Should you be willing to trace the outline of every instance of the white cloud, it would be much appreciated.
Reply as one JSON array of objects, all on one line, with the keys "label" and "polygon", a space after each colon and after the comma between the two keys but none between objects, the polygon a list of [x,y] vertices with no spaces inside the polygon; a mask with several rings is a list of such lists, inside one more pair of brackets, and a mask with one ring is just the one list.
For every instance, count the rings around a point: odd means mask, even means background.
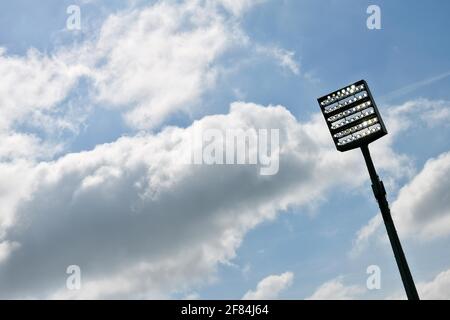
[{"label": "white cloud", "polygon": [[7,56],[5,50],[0,50],[0,71],[2,75],[2,81],[0,87],[0,106],[1,104],[0,130],[9,130],[14,123],[25,121],[30,114],[39,111],[43,112],[49,110],[66,97],[67,93],[75,84],[79,77],[87,71],[82,65],[70,65],[59,56],[48,57],[32,49],[30,49],[25,57],[11,56]]},{"label": "white cloud", "polygon": [[447,178],[450,174],[450,151],[441,155],[437,158],[428,160],[423,169],[411,182],[400,190],[397,200],[393,203],[392,207],[400,232],[406,235],[417,237],[424,239],[433,239],[450,235],[450,182]]},{"label": "white cloud", "polygon": [[360,286],[352,285],[345,285],[341,277],[336,278],[323,284],[315,290],[315,292],[307,299],[312,300],[349,300],[360,299],[362,294],[366,290]]},{"label": "white cloud", "polygon": [[242,15],[245,11],[254,6],[267,0],[217,0],[218,4],[219,3],[226,9],[236,16],[238,16]]},{"label": "white cloud", "polygon": [[[348,285],[343,283],[341,276],[337,278],[325,283],[319,287],[309,299],[320,300],[345,300],[364,299],[364,295],[367,291],[364,287],[356,285]],[[450,300],[450,270],[445,271],[441,272],[428,282],[422,281],[416,285],[421,300]],[[387,296],[386,299],[391,300],[407,300],[406,295],[403,289]]]},{"label": "white cloud", "polygon": [[397,130],[404,130],[411,127],[411,126],[423,123],[431,127],[439,125],[448,125],[450,118],[450,101],[444,100],[431,100],[422,98],[420,99],[408,101],[401,105],[391,108],[389,112],[389,117],[395,122]]},{"label": "white cloud", "polygon": [[139,10],[117,14],[109,17],[103,25],[97,41],[92,44],[92,48],[101,64],[96,69],[93,75],[97,92],[96,97],[100,102],[125,109],[126,120],[132,126],[138,128],[152,128],[159,125],[169,116],[180,111],[188,112],[207,89],[213,86],[217,73],[217,59],[227,50],[236,45],[240,35],[234,31],[236,27],[212,7],[199,5],[191,0],[178,4],[160,2],[152,6]]},{"label": "white cloud", "polygon": [[[400,235],[413,237],[423,240],[444,237],[450,234],[450,203],[448,195],[449,183],[444,177],[450,173],[450,156],[448,152],[434,159],[429,159],[419,174],[413,175],[413,169],[403,170],[404,176],[411,176],[410,182],[401,188],[396,199],[391,206],[391,211]],[[387,139],[383,138],[387,144],[383,159],[389,161],[392,141],[387,141],[409,129],[414,125],[436,127],[440,125],[447,125],[450,112],[450,101],[435,101],[423,99],[409,101],[399,106],[392,107],[387,114],[387,121],[392,137]],[[362,250],[379,230],[383,220],[377,215],[358,231],[351,254],[356,254]],[[391,166],[395,164],[384,163]],[[401,158],[397,156],[395,161]]]},{"label": "white cloud", "polygon": [[[8,55],[5,48],[0,48],[0,71],[3,76],[0,88],[0,134],[3,138],[0,144],[0,159],[7,160],[18,158],[50,158],[63,151],[64,143],[61,133],[67,131],[77,135],[80,126],[88,116],[92,105],[116,109],[133,129],[153,129],[162,125],[167,118],[178,113],[191,114],[195,112],[203,95],[215,86],[218,75],[226,69],[220,59],[226,53],[233,51],[254,56],[256,47],[270,52],[269,56],[281,65],[294,71],[298,70],[292,52],[276,47],[266,48],[262,45],[252,43],[241,28],[239,16],[261,1],[233,0],[212,1],[206,0],[188,0],[179,2],[160,1],[150,5],[135,5],[130,1],[130,8],[111,15],[105,20],[97,32],[75,46],[57,47],[50,56],[31,48],[25,56]],[[81,78],[86,79],[86,89],[80,89],[78,85]],[[5,141],[13,140],[18,143],[16,148],[9,147]],[[230,16],[220,9],[221,5],[236,16]],[[24,126],[43,132],[24,131]],[[77,100],[80,96],[86,99],[81,102]]]},{"label": "white cloud", "polygon": [[[44,55],[31,48],[24,57],[6,55],[6,49],[0,48],[0,72],[2,76],[2,81],[0,85],[0,159],[7,160],[18,158],[47,158],[52,156],[61,149],[60,141],[44,141],[34,134],[20,132],[19,127],[30,127],[50,132],[57,130],[75,130],[71,123],[76,121],[73,110],[59,108],[56,112],[56,108],[64,100],[68,93],[76,84],[79,78],[87,73],[88,69],[79,63],[71,63],[61,54],[50,56]],[[71,115],[72,119],[68,121],[67,115]]]},{"label": "white cloud", "polygon": [[[255,104],[233,103],[229,114],[205,117],[185,129],[173,127],[156,134],[141,134],[98,146],[92,151],[68,154],[52,161],[32,162],[37,154],[54,154],[60,147],[36,136],[16,131],[15,125],[26,121],[45,130],[76,127],[73,116],[62,107],[79,79],[84,76],[94,90],[88,92],[88,98],[118,108],[134,128],[150,128],[161,123],[175,112],[188,110],[215,81],[219,56],[234,46],[239,46],[242,33],[235,18],[229,20],[212,6],[199,6],[196,0],[180,3],[158,3],[138,11],[132,10],[112,15],[105,23],[96,37],[76,48],[63,48],[50,57],[33,51],[23,58],[1,55],[2,69],[9,81],[1,86],[5,116],[1,124],[3,140],[16,143],[16,149],[2,143],[0,153],[9,160],[0,164],[0,236],[3,265],[0,269],[1,297],[99,298],[112,297],[167,297],[176,292],[189,292],[212,279],[218,264],[229,262],[247,231],[291,206],[312,204],[321,200],[327,190],[343,183],[350,189],[359,186],[367,180],[360,153],[354,152],[342,154],[335,151],[322,117],[317,114],[308,122],[298,122],[283,106],[264,108]],[[225,166],[213,167],[181,165],[179,159],[185,155],[187,143],[195,127],[275,129],[281,129],[280,173],[271,177],[261,177],[253,166]],[[403,176],[406,160],[391,150],[391,138],[373,148],[381,157],[380,167]],[[66,266],[73,264],[81,266],[83,277],[82,291],[65,291]],[[299,72],[292,53],[276,48],[271,51],[284,66]],[[225,1],[234,13],[243,11],[249,4]]]},{"label": "white cloud", "polygon": [[61,151],[63,147],[62,145],[55,142],[44,141],[33,134],[27,134],[11,131],[9,132],[0,133],[0,159],[6,161],[21,158],[27,159],[42,158],[49,158]]},{"label": "white cloud", "polygon": [[419,284],[418,287],[421,299],[434,300],[450,300],[450,270],[446,270],[438,274],[432,281],[424,283]]},{"label": "white cloud", "polygon": [[224,54],[245,48],[247,53],[268,56],[281,66],[299,74],[299,67],[294,58],[294,52],[273,46],[268,46],[252,43],[241,28],[238,20],[223,14],[217,7],[218,2],[238,16],[259,1],[224,0],[220,1],[187,1],[176,4],[168,2],[160,2],[146,8],[117,14],[109,17],[103,25],[99,36],[82,51],[89,53],[95,52],[96,65],[93,75],[97,101],[119,108],[124,112],[126,121],[131,127],[139,129],[152,129],[159,126],[169,117],[180,112],[191,113],[205,92],[215,87],[218,75],[226,69],[219,60]]},{"label": "white cloud", "polygon": [[33,183],[34,178],[31,174],[34,164],[24,160],[17,160],[13,162],[0,162],[0,205],[2,209],[0,212],[0,243],[4,238],[6,230],[13,225],[18,207],[21,202],[27,200],[31,191],[30,189]]},{"label": "white cloud", "polygon": [[[417,283],[417,289],[421,300],[450,300],[450,270],[446,270],[441,272],[435,276],[432,280],[428,282],[424,281]],[[406,300],[407,298],[405,293],[403,290],[394,293],[387,298],[393,300]]]},{"label": "white cloud", "polygon": [[7,259],[12,252],[20,246],[19,244],[15,242],[3,241],[4,242],[0,242],[0,264]]},{"label": "white cloud", "polygon": [[246,293],[243,298],[245,300],[267,300],[274,299],[278,298],[280,293],[285,290],[292,285],[294,277],[293,272],[286,272],[279,275],[271,275],[265,278],[258,283],[255,291],[251,290]]},{"label": "white cloud", "polygon": [[266,55],[273,58],[277,61],[280,66],[287,69],[296,75],[300,75],[300,67],[299,63],[295,60],[295,52],[283,49],[278,47],[264,46],[256,45],[256,52]]},{"label": "white cloud", "polygon": [[[0,53],[0,69],[2,73],[0,121],[0,205],[0,242],[2,297],[87,298],[110,297],[165,297],[211,280],[217,265],[231,260],[244,234],[262,221],[274,218],[277,213],[291,205],[306,203],[327,188],[328,182],[311,191],[306,186],[312,177],[308,170],[317,166],[307,157],[303,159],[297,148],[306,147],[317,153],[329,147],[316,147],[307,133],[302,139],[303,127],[283,107],[265,108],[251,104],[235,103],[228,115],[206,117],[186,129],[168,128],[157,134],[144,134],[122,138],[112,143],[98,146],[93,151],[68,154],[52,161],[44,160],[57,156],[64,148],[63,130],[76,132],[94,102],[120,110],[133,128],[154,128],[175,112],[189,110],[214,83],[220,65],[218,58],[232,47],[251,47],[239,26],[238,17],[254,3],[249,1],[221,1],[222,5],[233,13],[234,17],[224,14],[210,1],[184,1],[180,2],[160,2],[137,10],[131,9],[112,15],[105,21],[98,34],[74,47],[60,47],[50,56],[31,49],[24,57],[8,55],[3,48]],[[286,173],[264,179],[251,167],[186,167],[178,161],[185,151],[185,144],[195,126],[283,129],[285,142],[290,135],[298,138],[286,144]],[[83,290],[76,292],[64,290],[66,266],[73,264],[81,265],[83,277]],[[84,95],[88,105],[73,109],[79,95]],[[77,87],[81,78],[86,78],[86,92]],[[40,131],[37,135],[22,128],[29,126]],[[293,179],[288,168],[292,168],[300,175]]]},{"label": "white cloud", "polygon": [[[328,189],[343,183],[350,188],[360,186],[366,179],[359,153],[341,154],[335,151],[328,137],[315,134],[326,127],[318,117],[306,123],[299,123],[284,107],[265,108],[254,104],[236,103],[231,106],[230,114],[209,116],[195,122],[188,128],[168,128],[158,134],[148,134],[122,138],[112,143],[98,146],[92,151],[66,155],[55,161],[36,164],[24,162],[5,164],[0,167],[3,214],[7,217],[0,233],[2,241],[19,243],[21,248],[11,253],[0,270],[0,280],[4,289],[1,294],[6,297],[68,297],[72,298],[129,297],[166,297],[172,293],[185,290],[190,293],[194,287],[212,280],[217,265],[232,260],[244,234],[261,222],[275,218],[277,213],[295,205],[310,205],[320,200]],[[186,157],[187,144],[196,128],[214,128],[224,130],[238,127],[244,129],[253,128],[280,129],[280,171],[276,176],[260,177],[258,168],[253,166],[188,166],[181,164],[180,158]],[[80,265],[83,276],[83,290],[67,292],[64,288],[66,267],[73,264]],[[352,173],[344,170],[349,164],[353,169]],[[40,272],[29,272],[33,267]]]},{"label": "white cloud", "polygon": [[372,219],[370,219],[368,223],[364,226],[357,232],[355,240],[353,242],[353,246],[349,256],[356,257],[366,248],[368,243],[375,232],[377,232],[382,224],[382,219],[381,215],[377,213]]},{"label": "white cloud", "polygon": [[[450,234],[450,199],[448,191],[450,188],[450,184],[446,177],[450,175],[450,152],[447,152],[434,159],[428,160],[423,169],[407,184],[400,189],[397,199],[392,203],[391,212],[397,228],[402,237],[408,237],[423,241],[427,241],[435,239],[448,237]],[[360,253],[364,247],[365,248],[372,237],[379,231],[383,224],[381,217],[377,215],[358,231],[351,254],[356,254]]]}]

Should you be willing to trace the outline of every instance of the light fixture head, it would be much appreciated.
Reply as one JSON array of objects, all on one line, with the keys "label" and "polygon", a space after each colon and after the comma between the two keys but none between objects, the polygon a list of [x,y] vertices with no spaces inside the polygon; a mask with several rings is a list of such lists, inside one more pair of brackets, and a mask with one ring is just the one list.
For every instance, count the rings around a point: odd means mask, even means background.
[{"label": "light fixture head", "polygon": [[342,152],[354,149],[370,143],[378,139],[387,134],[387,131],[369,88],[365,80],[361,80],[350,85],[318,98],[318,102],[337,149]]}]

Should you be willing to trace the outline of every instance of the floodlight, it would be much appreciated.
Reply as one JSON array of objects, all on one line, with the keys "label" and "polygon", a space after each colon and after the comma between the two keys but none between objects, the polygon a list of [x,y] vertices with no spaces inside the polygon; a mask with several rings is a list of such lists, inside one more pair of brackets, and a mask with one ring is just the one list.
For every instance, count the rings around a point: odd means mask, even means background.
[{"label": "floodlight", "polygon": [[386,198],[386,191],[383,183],[380,179],[373,164],[368,145],[388,133],[366,81],[361,80],[350,85],[335,91],[317,99],[335,145],[338,151],[344,152],[357,148],[361,148],[372,183],[372,188],[380,209],[386,228],[407,296],[409,300],[420,300],[404,253],[394,224],[391,215],[389,205]]},{"label": "floodlight", "polygon": [[340,89],[318,99],[318,101],[336,147],[341,152],[357,148],[374,141],[387,134],[387,131],[380,115],[377,107],[366,81],[360,79],[360,81]]}]

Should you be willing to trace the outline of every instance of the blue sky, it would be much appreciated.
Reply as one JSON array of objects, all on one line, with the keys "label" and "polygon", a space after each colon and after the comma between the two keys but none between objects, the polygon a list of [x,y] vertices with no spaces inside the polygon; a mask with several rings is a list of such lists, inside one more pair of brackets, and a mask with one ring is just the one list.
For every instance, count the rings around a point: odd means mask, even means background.
[{"label": "blue sky", "polygon": [[[306,202],[293,200],[303,190],[287,184],[290,165],[280,166],[280,181],[274,182],[275,189],[287,191],[271,200],[271,196],[264,197],[264,189],[239,196],[224,197],[224,205],[212,193],[208,199],[201,199],[202,185],[224,195],[233,194],[233,187],[247,184],[242,180],[228,181],[228,174],[219,169],[210,175],[212,180],[191,188],[200,192],[197,199],[190,196],[174,182],[179,182],[169,171],[166,176],[151,176],[166,156],[141,159],[146,170],[127,172],[129,163],[115,160],[130,151],[120,141],[121,136],[130,138],[130,145],[144,136],[152,151],[168,126],[188,130],[195,121],[214,121],[218,114],[230,114],[230,104],[239,100],[258,105],[256,110],[243,108],[245,122],[265,120],[266,105],[282,105],[286,110],[267,117],[282,120],[290,113],[305,131],[325,124],[318,120],[317,97],[360,79],[367,79],[382,114],[388,119],[388,131],[394,131],[386,141],[374,143],[374,160],[388,188],[389,202],[401,213],[393,212],[400,225],[400,234],[420,294],[426,297],[450,298],[450,291],[441,288],[450,283],[450,257],[448,251],[450,202],[444,191],[447,188],[447,153],[450,151],[450,44],[445,33],[450,27],[448,1],[323,1],[267,0],[257,4],[246,1],[187,1],[214,23],[195,21],[190,28],[181,23],[173,33],[168,22],[168,38],[187,32],[186,40],[174,50],[156,35],[161,26],[147,19],[175,19],[171,9],[184,11],[183,1],[17,1],[0,3],[0,46],[6,50],[0,63],[9,74],[20,74],[19,66],[42,66],[41,72],[25,69],[25,77],[7,78],[12,83],[0,92],[11,97],[2,101],[2,115],[11,120],[1,128],[1,136],[25,135],[23,151],[2,151],[9,147],[1,146],[2,178],[23,172],[25,177],[40,177],[36,184],[4,185],[4,189],[18,190],[17,195],[3,192],[6,207],[0,231],[0,282],[10,276],[16,262],[34,263],[50,270],[41,282],[30,278],[30,286],[7,281],[5,287],[14,288],[12,297],[74,297],[66,294],[58,283],[66,276],[53,274],[67,260],[88,259],[75,235],[63,244],[78,253],[66,260],[31,254],[33,234],[37,246],[45,253],[48,244],[63,236],[57,230],[64,230],[69,222],[80,227],[78,236],[83,238],[83,222],[69,216],[66,221],[46,213],[58,211],[64,215],[66,206],[50,200],[68,197],[67,211],[75,216],[90,212],[94,224],[121,230],[106,212],[115,202],[108,203],[109,184],[97,186],[98,197],[78,203],[70,155],[85,164],[104,156],[99,168],[79,169],[80,186],[106,166],[112,178],[148,174],[148,190],[160,190],[159,183],[172,177],[174,198],[193,202],[186,206],[195,211],[207,210],[196,232],[213,232],[221,220],[209,223],[208,210],[240,216],[252,211],[272,212],[242,231],[239,226],[228,225],[221,230],[237,233],[239,241],[230,247],[224,241],[206,237],[191,246],[199,252],[213,243],[218,255],[194,267],[190,259],[180,271],[164,265],[190,251],[165,236],[143,239],[159,242],[136,252],[118,241],[118,251],[107,256],[111,259],[104,277],[113,283],[120,277],[124,290],[103,288],[97,270],[105,266],[86,263],[87,289],[80,297],[199,297],[205,299],[241,298],[249,291],[258,291],[258,283],[272,275],[292,274],[292,278],[270,297],[300,299],[314,297],[378,299],[377,298],[402,297],[402,286],[390,247],[384,237],[384,227],[379,225],[361,244],[357,241],[358,232],[379,213],[358,150],[349,152],[350,155],[333,152],[332,141],[318,137],[311,150],[322,149],[324,155],[341,162],[329,182],[311,182],[313,197]],[[430,225],[422,224],[425,217],[408,212],[408,198],[413,194],[399,191],[405,187],[415,188],[422,173],[423,181],[433,173],[442,172],[434,188],[420,188],[412,202],[416,208],[426,208],[431,194],[439,194],[442,201],[430,204]],[[147,289],[134,288],[133,266],[115,262],[128,256],[176,274],[173,281],[151,272]],[[167,214],[169,220],[162,220],[161,226],[178,225],[169,212],[181,212],[185,208],[166,207],[152,198],[143,202],[139,214]],[[66,8],[73,3],[81,7],[81,31],[66,30]],[[366,290],[367,266],[378,265],[382,271],[381,290]],[[381,8],[381,30],[370,30],[366,26],[368,5],[375,4]],[[124,202],[137,195],[113,185]],[[188,59],[173,62],[170,57],[186,47]],[[11,94],[15,84],[32,102],[23,102],[20,94]],[[113,236],[98,237],[114,252]],[[48,229],[28,216],[48,217]],[[52,78],[60,91],[46,94]],[[338,173],[348,169],[347,175],[359,182],[338,178]],[[195,32],[197,27],[209,36],[207,44]],[[316,179],[328,180],[327,170],[318,172]],[[132,238],[137,225],[121,231]],[[194,183],[208,176],[209,169],[200,172]],[[43,176],[55,177],[56,189]],[[156,37],[146,42],[145,31]],[[191,51],[199,50],[198,58],[189,56]],[[277,124],[289,132],[291,124]],[[424,167],[430,159],[437,168]],[[58,71],[60,61],[68,71]],[[127,73],[130,68],[139,82]],[[47,267],[54,260],[58,268]],[[33,61],[30,50],[38,53]],[[48,67],[49,78],[42,75]],[[26,233],[21,229],[26,225],[30,228]],[[35,120],[45,115],[43,123]],[[158,118],[154,125],[145,124]],[[138,146],[133,157],[139,157]],[[151,9],[165,4],[161,10]]]}]

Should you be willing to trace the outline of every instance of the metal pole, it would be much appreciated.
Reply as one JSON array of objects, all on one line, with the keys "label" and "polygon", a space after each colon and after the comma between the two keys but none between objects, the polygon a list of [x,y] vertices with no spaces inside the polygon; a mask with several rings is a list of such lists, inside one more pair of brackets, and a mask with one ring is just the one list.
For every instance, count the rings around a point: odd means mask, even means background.
[{"label": "metal pole", "polygon": [[361,149],[368,169],[372,184],[372,188],[376,199],[377,199],[386,228],[387,232],[401,276],[408,300],[420,300],[404,253],[391,216],[389,205],[386,198],[386,191],[383,183],[378,176],[372,161],[368,145],[362,145]]}]

